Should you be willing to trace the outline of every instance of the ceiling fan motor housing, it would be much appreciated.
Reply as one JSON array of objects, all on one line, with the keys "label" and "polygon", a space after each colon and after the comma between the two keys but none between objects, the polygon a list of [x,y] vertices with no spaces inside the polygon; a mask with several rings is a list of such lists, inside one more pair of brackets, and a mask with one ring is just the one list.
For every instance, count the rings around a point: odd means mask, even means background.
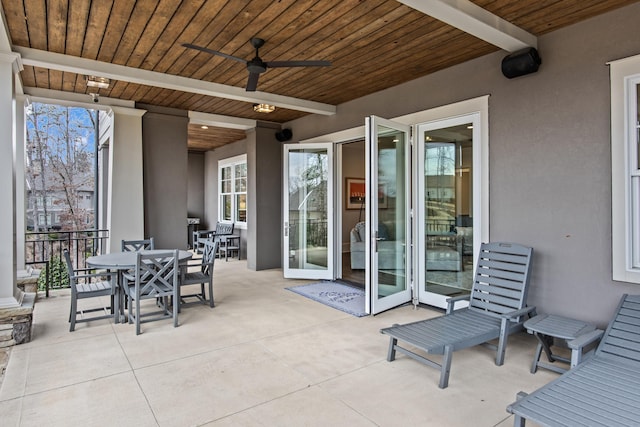
[{"label": "ceiling fan motor housing", "polygon": [[265,72],[267,68],[266,64],[261,60],[259,58],[255,58],[252,60],[247,62],[247,70],[251,73],[256,73],[260,74]]}]

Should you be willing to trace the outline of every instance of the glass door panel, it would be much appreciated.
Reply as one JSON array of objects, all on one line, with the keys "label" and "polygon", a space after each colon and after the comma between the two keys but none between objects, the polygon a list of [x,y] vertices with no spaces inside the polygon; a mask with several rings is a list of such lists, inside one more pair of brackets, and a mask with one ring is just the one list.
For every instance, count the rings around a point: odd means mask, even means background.
[{"label": "glass door panel", "polygon": [[334,279],[333,265],[334,256],[333,231],[333,160],[331,143],[324,144],[285,144],[284,157],[285,183],[284,218],[284,278]]},{"label": "glass door panel", "polygon": [[418,271],[418,282],[422,285],[419,301],[446,309],[446,298],[468,294],[472,285],[474,269],[474,238],[477,234],[474,229],[474,204],[473,177],[475,129],[479,126],[473,115],[440,121],[418,127],[418,215],[420,219],[418,226],[418,237],[423,240],[418,247],[419,266]]},{"label": "glass door panel", "polygon": [[409,216],[410,200],[410,150],[409,127],[376,117],[366,119],[367,131],[367,181],[366,185],[367,193],[366,268],[367,309],[369,313],[375,314],[411,300],[410,274],[410,220]]}]

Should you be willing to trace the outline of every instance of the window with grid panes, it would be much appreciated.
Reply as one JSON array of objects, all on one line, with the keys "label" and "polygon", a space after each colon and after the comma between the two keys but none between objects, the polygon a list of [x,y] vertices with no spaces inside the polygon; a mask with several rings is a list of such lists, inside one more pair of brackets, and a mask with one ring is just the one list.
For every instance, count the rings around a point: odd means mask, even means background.
[{"label": "window with grid panes", "polygon": [[219,221],[224,222],[232,222],[239,226],[246,225],[247,217],[247,172],[246,155],[242,155],[236,157],[220,160],[218,165],[219,175]]}]

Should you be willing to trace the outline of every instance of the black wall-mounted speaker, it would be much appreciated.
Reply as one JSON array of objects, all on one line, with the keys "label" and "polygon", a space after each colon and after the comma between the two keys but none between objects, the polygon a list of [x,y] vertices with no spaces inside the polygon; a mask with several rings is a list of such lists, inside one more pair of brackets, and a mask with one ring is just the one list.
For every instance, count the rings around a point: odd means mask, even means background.
[{"label": "black wall-mounted speaker", "polygon": [[292,133],[291,129],[289,129],[285,128],[280,131],[276,132],[275,135],[276,139],[280,142],[284,142],[288,141],[292,139]]},{"label": "black wall-mounted speaker", "polygon": [[532,73],[538,71],[539,66],[542,62],[540,56],[535,48],[529,47],[513,53],[505,57],[502,61],[502,72],[504,76],[510,79]]}]

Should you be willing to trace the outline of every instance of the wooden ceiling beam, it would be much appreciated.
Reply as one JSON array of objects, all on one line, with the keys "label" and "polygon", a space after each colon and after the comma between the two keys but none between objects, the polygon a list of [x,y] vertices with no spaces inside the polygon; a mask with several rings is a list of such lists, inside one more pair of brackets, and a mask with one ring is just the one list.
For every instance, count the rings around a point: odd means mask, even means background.
[{"label": "wooden ceiling beam", "polygon": [[14,50],[21,55],[23,64],[38,67],[87,75],[96,75],[114,80],[164,88],[246,102],[257,103],[267,103],[283,108],[310,113],[325,115],[334,115],[336,111],[336,106],[313,101],[257,91],[253,92],[246,92],[243,88],[167,74],[146,70],[66,55],[29,48],[14,46]]},{"label": "wooden ceiling beam", "polygon": [[537,37],[519,27],[480,7],[468,0],[432,0],[428,1],[418,0],[398,0],[405,5],[448,24],[509,52],[514,52],[529,47],[537,48]]}]

